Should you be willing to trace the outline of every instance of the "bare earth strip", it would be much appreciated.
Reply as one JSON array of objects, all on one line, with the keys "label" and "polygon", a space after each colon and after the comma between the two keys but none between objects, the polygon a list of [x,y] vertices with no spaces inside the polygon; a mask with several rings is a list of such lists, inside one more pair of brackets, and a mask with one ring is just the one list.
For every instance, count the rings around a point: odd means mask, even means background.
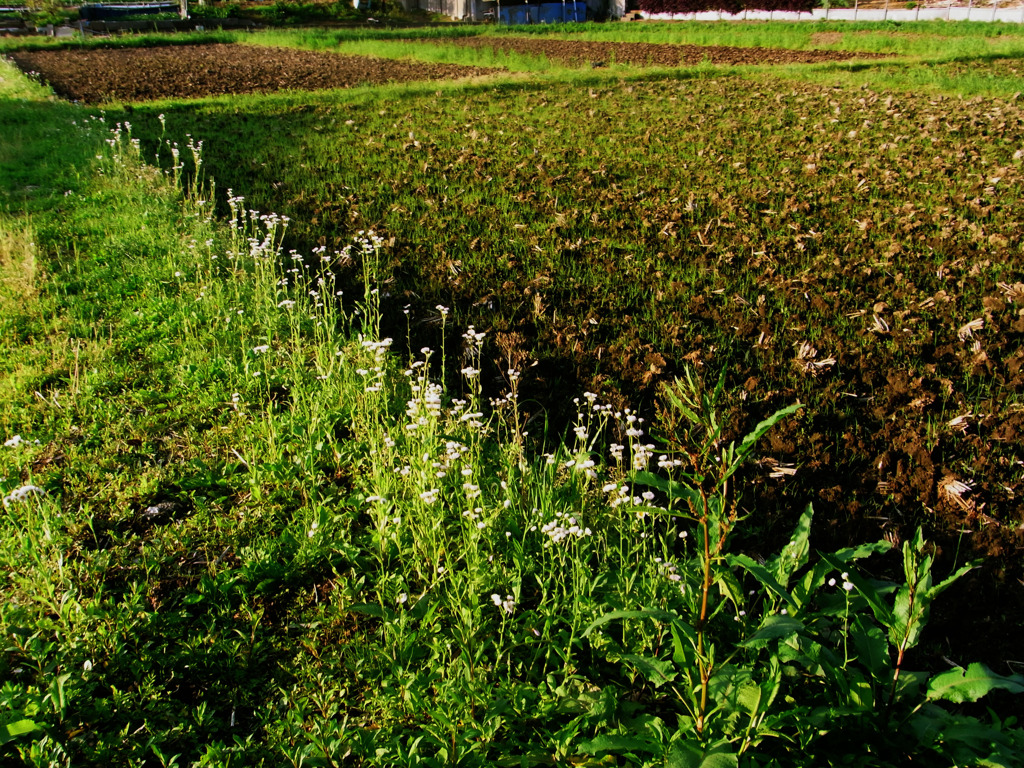
[{"label": "bare earth strip", "polygon": [[558,61],[572,65],[615,63],[643,66],[679,66],[694,65],[706,62],[718,65],[749,65],[819,63],[850,60],[856,58],[883,58],[878,54],[815,50],[803,51],[765,48],[634,43],[611,43],[531,38],[515,38],[473,37],[447,41],[468,47],[490,47],[497,51],[546,56],[549,60]]},{"label": "bare earth strip", "polygon": [[445,64],[433,64],[289,49],[220,44],[147,48],[14,52],[9,56],[22,70],[37,73],[63,98],[90,103],[117,101],[140,101],[164,98],[196,98],[213,95],[294,90],[317,90],[420,80],[454,79],[493,74],[502,70]]}]

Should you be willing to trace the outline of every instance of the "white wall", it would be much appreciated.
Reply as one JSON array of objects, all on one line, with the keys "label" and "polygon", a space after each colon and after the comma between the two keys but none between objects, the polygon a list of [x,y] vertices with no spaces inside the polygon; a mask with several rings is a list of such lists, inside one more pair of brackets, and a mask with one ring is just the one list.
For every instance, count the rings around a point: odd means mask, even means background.
[{"label": "white wall", "polygon": [[706,12],[691,14],[641,14],[646,18],[661,20],[690,20],[713,21],[720,19],[724,21],[739,20],[772,20],[787,21],[814,20],[885,21],[943,20],[964,21],[995,21],[1024,23],[1024,5],[1019,7],[999,8],[993,6],[981,7],[955,7],[902,9],[874,9],[835,8],[827,10],[819,8],[810,13],[751,11],[735,15]]}]

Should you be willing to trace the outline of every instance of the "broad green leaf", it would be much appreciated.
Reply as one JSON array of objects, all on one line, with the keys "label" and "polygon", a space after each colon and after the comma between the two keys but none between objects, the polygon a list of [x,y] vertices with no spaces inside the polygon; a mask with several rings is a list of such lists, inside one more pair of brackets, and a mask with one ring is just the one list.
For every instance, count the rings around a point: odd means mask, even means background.
[{"label": "broad green leaf", "polygon": [[764,646],[771,640],[790,637],[799,633],[804,629],[803,623],[793,617],[777,615],[766,617],[759,629],[744,642],[740,647],[753,648]]},{"label": "broad green leaf", "polygon": [[643,471],[634,473],[629,477],[634,483],[655,489],[667,494],[670,488],[674,485],[673,481],[650,472]]},{"label": "broad green leaf", "polygon": [[[683,629],[675,623],[669,625],[672,636],[673,644],[673,661],[676,665],[681,667],[692,663],[696,657],[696,638],[695,634],[688,634],[684,633]],[[683,644],[684,636],[689,644],[689,648]]]},{"label": "broad green leaf", "polygon": [[736,452],[737,461],[741,461],[753,449],[757,442],[762,437],[774,426],[781,421],[801,409],[804,405],[797,403],[779,410],[757,424],[752,432],[743,438]]},{"label": "broad green leaf", "polygon": [[737,703],[742,711],[749,715],[754,716],[758,714],[761,704],[763,693],[761,687],[753,683],[748,683],[739,687],[736,698]]},{"label": "broad green leaf", "polygon": [[736,754],[720,752],[706,755],[700,764],[700,768],[737,768],[738,764],[738,757]]},{"label": "broad green leaf", "polygon": [[800,579],[792,586],[790,594],[797,606],[802,607],[807,604],[824,583],[828,574],[833,570],[831,565],[824,561],[819,561],[813,568],[804,573]]},{"label": "broad green leaf", "polygon": [[931,570],[934,557],[923,555],[924,543],[923,532],[919,527],[912,540],[904,543],[903,549],[906,584],[898,591],[894,604],[892,621],[889,627],[889,639],[897,648],[909,649],[916,645],[927,621],[931,603],[941,593],[976,566],[972,563],[964,566],[939,584],[933,586]]},{"label": "broad green leaf", "polygon": [[730,570],[722,569],[714,584],[717,585],[722,596],[738,610],[742,609],[744,602],[744,595],[742,587],[735,574]]},{"label": "broad green leaf", "polygon": [[603,734],[591,739],[582,741],[579,745],[577,751],[582,754],[596,754],[602,752],[643,752],[650,753],[655,751],[654,745],[640,739],[623,735]]},{"label": "broad green leaf", "polygon": [[702,762],[704,757],[703,752],[695,744],[680,741],[673,745],[666,762],[666,768],[700,768]]},{"label": "broad green leaf", "polygon": [[[987,765],[985,761],[979,760],[977,756],[991,753],[995,741],[1005,739],[1005,735],[996,730],[991,726],[970,717],[960,717],[952,716],[941,727],[941,738],[944,743],[953,747],[954,753],[965,754],[963,750],[956,748],[963,746],[970,750],[970,765],[977,766]],[[1017,768],[1020,764],[1020,755],[1013,764]],[[966,760],[960,764],[966,764]]]},{"label": "broad green leaf", "polygon": [[741,555],[727,555],[726,560],[732,566],[740,566],[753,576],[767,589],[786,602],[795,605],[791,597],[784,587],[777,581],[767,568],[759,564],[748,556],[740,554]]},{"label": "broad green leaf", "polygon": [[869,672],[877,684],[884,685],[892,678],[892,666],[888,651],[888,646],[885,635],[879,627],[871,623],[863,615],[855,615],[849,633],[860,662]]},{"label": "broad green leaf", "polygon": [[781,688],[782,676],[782,669],[779,660],[776,656],[772,656],[768,659],[769,675],[760,685],[762,692],[761,698],[763,706],[763,711],[768,711],[775,700],[777,695]]},{"label": "broad green leaf", "polygon": [[[649,472],[637,472],[630,475],[631,482],[663,492],[673,500],[682,500],[693,505],[693,509],[700,509],[701,497],[699,492],[689,485],[674,480],[670,480]],[[680,510],[674,510],[673,514],[679,515]],[[699,483],[700,478],[693,478],[695,482]]]},{"label": "broad green leaf", "polygon": [[900,674],[896,688],[896,700],[911,701],[919,701],[929,680],[930,676],[927,672],[903,669]]},{"label": "broad green leaf", "polygon": [[0,745],[5,744],[21,736],[41,730],[41,727],[33,721],[28,719],[23,719],[4,724],[0,724]]},{"label": "broad green leaf", "polygon": [[940,699],[958,703],[977,701],[993,690],[1006,690],[1016,694],[1024,694],[1024,675],[1002,676],[980,663],[972,663],[966,669],[956,669],[933,676],[928,683],[926,697],[930,700]]},{"label": "broad green leaf", "polygon": [[850,705],[857,707],[866,712],[874,710],[874,693],[871,684],[858,669],[849,667],[844,671],[848,678],[847,695]]},{"label": "broad green leaf", "polygon": [[625,654],[620,658],[633,664],[644,676],[650,682],[657,688],[676,679],[677,673],[672,662],[656,658],[630,654]]},{"label": "broad green leaf", "polygon": [[378,604],[366,603],[352,605],[349,608],[350,611],[384,619],[386,621],[390,621],[394,619],[396,615],[393,611],[384,608]]},{"label": "broad green leaf", "polygon": [[909,575],[910,572],[914,570],[914,565],[916,558],[913,556],[923,551],[924,543],[923,529],[919,526],[911,539],[904,542],[903,547],[905,572]]},{"label": "broad green leaf", "polygon": [[[727,699],[734,702],[740,688],[751,682],[751,669],[744,667],[739,667],[729,664],[725,664],[718,668],[708,681],[708,691],[710,698],[723,705]],[[730,707],[726,705],[726,709],[735,709],[735,703]]]},{"label": "broad green leaf", "polygon": [[677,628],[686,638],[696,638],[696,632],[690,625],[680,619],[678,615],[671,612],[651,609],[642,610],[618,610],[612,611],[600,617],[590,624],[583,633],[584,638],[595,629],[613,621],[621,619],[640,618],[648,618],[666,622]]},{"label": "broad green leaf", "polygon": [[928,617],[929,601],[927,597],[931,582],[930,572],[925,572],[915,588],[907,585],[902,586],[897,593],[894,603],[889,633],[890,642],[896,647],[902,649],[910,649],[917,645]]},{"label": "broad green leaf", "polygon": [[768,569],[781,585],[787,586],[790,578],[795,572],[807,563],[809,551],[809,536],[813,513],[813,506],[808,504],[795,527],[791,540],[784,548],[767,563]]},{"label": "broad green leaf", "polygon": [[833,681],[836,676],[836,669],[842,665],[842,660],[832,651],[820,643],[801,634],[797,634],[787,638],[778,647],[779,661],[783,663],[794,662],[804,666],[808,672],[814,675],[822,675]]},{"label": "broad green leaf", "polygon": [[738,756],[732,753],[714,752],[707,754],[694,744],[686,742],[677,742],[673,747],[666,762],[666,768],[736,768],[738,764]]},{"label": "broad green leaf", "polygon": [[843,563],[848,563],[852,561],[865,558],[875,554],[880,554],[889,551],[892,547],[890,542],[884,540],[875,542],[863,544],[839,550],[832,555],[832,558]]}]

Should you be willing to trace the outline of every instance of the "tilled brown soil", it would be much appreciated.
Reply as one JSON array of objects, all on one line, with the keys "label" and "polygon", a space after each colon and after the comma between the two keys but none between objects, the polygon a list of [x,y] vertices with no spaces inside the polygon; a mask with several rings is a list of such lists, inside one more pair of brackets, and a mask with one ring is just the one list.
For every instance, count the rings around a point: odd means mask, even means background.
[{"label": "tilled brown soil", "polygon": [[141,101],[165,98],[194,98],[215,95],[292,90],[319,90],[421,80],[456,79],[492,74],[501,70],[445,64],[423,63],[290,49],[220,44],[137,48],[12,52],[10,57],[23,71],[38,73],[61,97],[88,103],[116,101]]},{"label": "tilled brown soil", "polygon": [[613,62],[641,66],[679,66],[694,65],[706,62],[717,65],[747,65],[821,63],[859,58],[882,58],[877,54],[873,54],[818,50],[802,51],[779,49],[637,43],[614,43],[528,38],[470,37],[446,42],[474,48],[489,47],[498,51],[532,55],[542,55],[551,60],[574,65],[601,65]]}]

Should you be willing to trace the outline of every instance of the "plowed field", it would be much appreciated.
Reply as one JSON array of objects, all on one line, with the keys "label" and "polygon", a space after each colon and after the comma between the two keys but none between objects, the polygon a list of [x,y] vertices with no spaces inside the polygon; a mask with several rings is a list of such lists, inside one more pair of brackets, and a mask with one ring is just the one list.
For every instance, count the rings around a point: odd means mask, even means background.
[{"label": "plowed field", "polygon": [[220,44],[146,48],[15,52],[10,56],[22,70],[38,73],[62,97],[87,103],[114,101],[143,101],[164,98],[195,98],[214,95],[265,92],[288,89],[301,90],[331,89],[419,80],[455,79],[491,74],[500,70],[444,64],[434,64],[315,52],[292,49]]}]

